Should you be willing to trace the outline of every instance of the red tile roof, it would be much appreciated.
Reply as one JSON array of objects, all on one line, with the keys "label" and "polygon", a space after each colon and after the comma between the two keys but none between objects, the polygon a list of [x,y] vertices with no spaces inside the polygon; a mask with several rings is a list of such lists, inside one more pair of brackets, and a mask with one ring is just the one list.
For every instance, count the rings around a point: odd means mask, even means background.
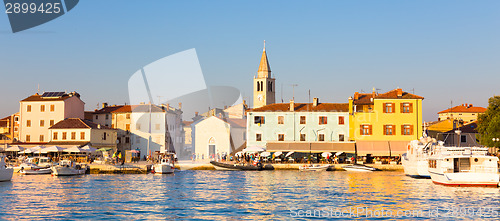
[{"label": "red tile roof", "polygon": [[488,109],[481,107],[475,107],[471,104],[462,104],[462,105],[451,108],[438,112],[438,114],[447,113],[483,113]]},{"label": "red tile roof", "polygon": [[222,119],[227,122],[232,126],[237,127],[246,128],[246,119],[230,118],[225,118],[227,119]]},{"label": "red tile roof", "polygon": [[[84,120],[77,118],[67,118],[57,123],[49,128],[50,129],[85,129],[89,128],[94,129],[99,129],[99,125],[88,120]],[[103,125],[100,125],[100,129],[112,129],[108,127]]]},{"label": "red tile roof", "polygon": [[[424,99],[423,97],[405,92],[401,90],[403,89],[395,89],[388,92],[380,94],[370,93],[357,93],[356,91],[353,103],[356,104],[372,104],[373,102],[370,98],[377,99]],[[401,93],[401,96],[398,96],[398,92]],[[356,97],[357,94],[357,99]]]},{"label": "red tile roof", "polygon": [[[312,103],[295,103],[294,106],[295,112],[348,112],[349,104],[347,103],[320,103],[314,107]],[[250,110],[250,112],[289,112],[290,103],[277,103],[275,104],[271,104],[258,108]]]},{"label": "red tile roof", "polygon": [[189,126],[194,122],[192,121],[184,121],[182,122],[184,126]]},{"label": "red tile roof", "polygon": [[[150,105],[148,104],[144,104],[142,105],[125,105],[115,110],[111,111],[113,113],[120,113],[139,112],[149,112],[149,109]],[[166,107],[164,108],[160,107],[162,106],[155,105],[151,105],[151,112],[165,112]]]},{"label": "red tile roof", "polygon": [[[22,100],[21,101],[21,102],[26,101],[54,101],[65,100],[73,96],[81,97],[80,96],[78,93],[74,92],[70,93],[66,93],[61,96],[57,97],[42,97],[42,95],[36,94],[30,96]],[[62,91],[61,93],[63,93]]]},{"label": "red tile roof", "polygon": [[108,106],[99,110],[94,111],[94,114],[99,114],[110,113],[118,109],[119,109],[125,105],[114,105],[112,106]]}]

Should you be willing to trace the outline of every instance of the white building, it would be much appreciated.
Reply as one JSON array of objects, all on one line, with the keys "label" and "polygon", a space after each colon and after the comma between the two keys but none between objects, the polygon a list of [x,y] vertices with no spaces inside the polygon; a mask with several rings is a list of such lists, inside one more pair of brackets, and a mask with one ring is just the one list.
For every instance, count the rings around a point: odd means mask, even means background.
[{"label": "white building", "polygon": [[84,107],[85,103],[80,99],[80,95],[75,92],[68,93],[62,92],[46,92],[41,95],[37,94],[32,95],[20,101],[20,128],[19,141],[27,143],[44,143],[48,142],[50,137],[48,128],[67,118],[84,118]]},{"label": "white building", "polygon": [[200,121],[194,125],[195,137],[194,141],[196,158],[206,160],[212,159],[233,153],[237,149],[245,143],[246,137],[246,119],[226,118],[222,118],[213,116]]}]

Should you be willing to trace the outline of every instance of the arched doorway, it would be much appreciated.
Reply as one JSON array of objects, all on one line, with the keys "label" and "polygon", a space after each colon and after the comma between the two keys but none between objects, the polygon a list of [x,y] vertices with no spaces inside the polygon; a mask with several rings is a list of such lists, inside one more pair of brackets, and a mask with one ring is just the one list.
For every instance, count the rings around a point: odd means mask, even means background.
[{"label": "arched doorway", "polygon": [[208,142],[208,155],[211,160],[214,160],[216,156],[216,142],[214,137],[211,137]]}]

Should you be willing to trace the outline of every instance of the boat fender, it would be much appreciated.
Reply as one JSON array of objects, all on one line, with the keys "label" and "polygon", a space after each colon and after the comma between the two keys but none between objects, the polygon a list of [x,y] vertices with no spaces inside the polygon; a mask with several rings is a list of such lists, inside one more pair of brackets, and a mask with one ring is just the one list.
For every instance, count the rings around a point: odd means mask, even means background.
[{"label": "boat fender", "polygon": [[260,171],[261,169],[262,171],[263,167],[262,163],[258,162],[260,163],[257,163],[257,166]]},{"label": "boat fender", "polygon": [[409,143],[407,147],[408,149],[409,151],[410,149],[410,145]]}]

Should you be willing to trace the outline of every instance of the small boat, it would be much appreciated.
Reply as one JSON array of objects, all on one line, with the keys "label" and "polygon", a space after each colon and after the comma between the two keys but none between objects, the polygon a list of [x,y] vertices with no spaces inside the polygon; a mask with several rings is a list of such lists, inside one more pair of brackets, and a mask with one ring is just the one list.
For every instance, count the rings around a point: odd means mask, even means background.
[{"label": "small boat", "polygon": [[12,178],[14,170],[13,168],[8,168],[5,162],[5,156],[0,156],[0,182],[6,181],[10,181]]},{"label": "small boat", "polygon": [[18,172],[24,175],[38,175],[47,174],[51,174],[52,172],[51,168],[34,168],[26,170],[22,169]]},{"label": "small boat", "polygon": [[498,157],[492,156],[487,156],[488,148],[478,147],[442,147],[434,150],[429,158],[429,171],[433,182],[437,184],[455,186],[484,186],[497,187],[499,183],[498,166]]},{"label": "small boat", "polygon": [[343,169],[347,171],[363,172],[367,172],[378,171],[378,169],[371,167],[369,167],[364,165],[356,164],[352,164],[354,165],[350,165],[342,166]]},{"label": "small boat", "polygon": [[152,170],[153,173],[164,174],[169,174],[174,173],[175,169],[174,161],[173,157],[162,157],[159,163],[153,165]]},{"label": "small boat", "polygon": [[52,173],[53,175],[58,176],[65,176],[80,175],[85,174],[86,168],[87,167],[83,167],[75,162],[68,160],[64,160],[60,161],[59,165],[55,165],[51,167]]},{"label": "small boat", "polygon": [[299,166],[299,170],[302,171],[325,171],[331,166],[329,165],[302,165],[304,166]]},{"label": "small boat", "polygon": [[239,164],[221,163],[223,162],[210,161],[210,163],[214,166],[216,170],[241,170],[254,171],[271,170],[275,170],[273,169],[275,168],[270,165],[263,165],[262,163],[258,163],[255,165],[249,164],[245,164],[241,163]]}]

